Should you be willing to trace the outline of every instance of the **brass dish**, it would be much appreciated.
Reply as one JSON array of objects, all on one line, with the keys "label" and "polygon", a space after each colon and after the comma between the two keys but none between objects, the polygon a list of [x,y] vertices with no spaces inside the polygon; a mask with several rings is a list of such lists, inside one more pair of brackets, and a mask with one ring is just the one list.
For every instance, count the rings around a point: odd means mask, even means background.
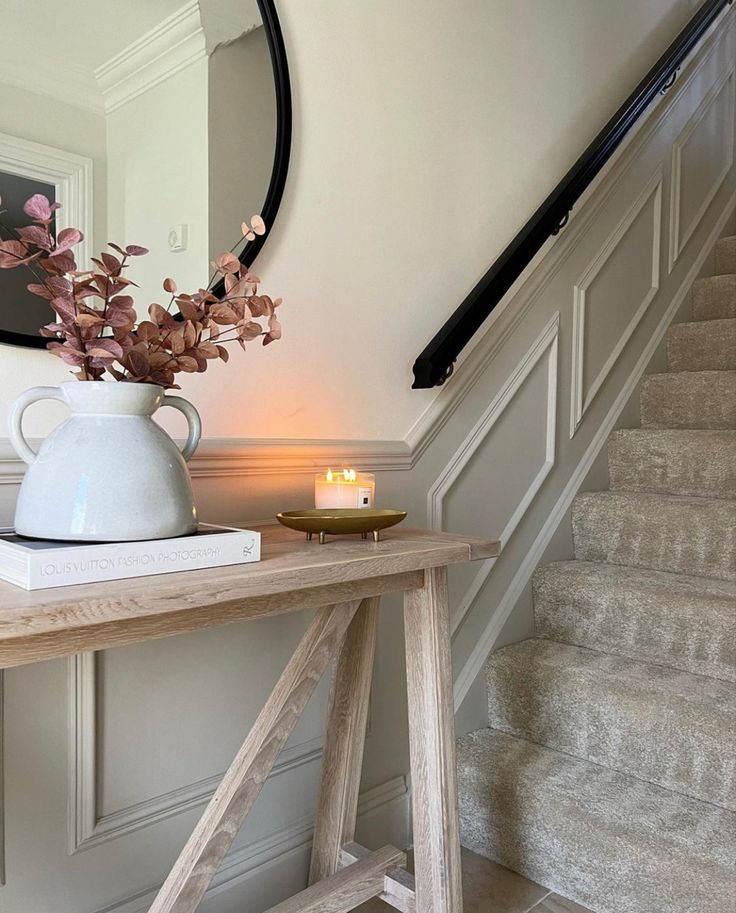
[{"label": "brass dish", "polygon": [[318,534],[320,544],[324,544],[326,534],[361,534],[363,539],[367,539],[368,533],[372,533],[373,541],[378,543],[380,536],[380,531],[400,523],[406,516],[406,511],[389,509],[304,509],[284,512],[277,514],[278,521],[286,527],[306,533],[307,540],[311,540],[314,534]]}]

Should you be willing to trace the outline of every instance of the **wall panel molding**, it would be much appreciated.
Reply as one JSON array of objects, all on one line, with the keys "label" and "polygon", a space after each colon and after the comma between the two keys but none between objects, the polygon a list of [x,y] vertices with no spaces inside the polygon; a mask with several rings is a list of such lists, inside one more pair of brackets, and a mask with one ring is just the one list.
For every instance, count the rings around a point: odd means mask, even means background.
[{"label": "wall panel molding", "polygon": [[[713,85],[685,125],[673,144],[671,172],[669,241],[669,273],[673,269],[686,245],[697,229],[734,163],[734,117],[736,66],[732,68]],[[726,120],[718,120],[722,130],[724,161],[707,190],[697,210],[686,226],[682,225],[682,189],[683,185],[682,164],[683,150],[696,133],[701,123],[725,92]]]},{"label": "wall panel molding", "polygon": [[[88,652],[70,657],[68,663],[69,705],[69,774],[68,853],[72,854],[95,847],[203,805],[208,801],[223,776],[223,772],[149,798],[104,815],[99,814],[99,786],[100,778],[98,748],[99,741],[97,696],[99,684],[97,654]],[[325,737],[321,735],[298,744],[284,748],[269,777],[276,776],[321,759]]]},{"label": "wall panel molding", "polygon": [[730,196],[702,248],[664,313],[580,460],[575,467],[554,506],[547,515],[538,533],[497,604],[477,642],[455,678],[454,687],[454,705],[457,712],[482,669],[512,611],[530,580],[557,528],[565,516],[586,476],[615,426],[617,420],[637,386],[678,310],[687,298],[693,283],[699,276],[712,249],[732,215],[736,206],[736,191]]},{"label": "wall panel molding", "polygon": [[[544,449],[539,468],[517,505],[499,536],[503,548],[508,542],[536,496],[552,468],[555,460],[557,405],[558,343],[560,316],[557,312],[523,357],[515,370],[450,459],[441,473],[429,490],[427,502],[429,527],[438,530],[443,529],[443,505],[446,497],[460,478],[472,459],[536,366],[544,357],[548,357],[546,419]],[[452,618],[453,631],[457,629],[474,602],[497,559],[488,559],[482,562]]]},{"label": "wall panel molding", "polygon": [[[229,853],[205,894],[205,901],[250,879],[261,876],[267,880],[275,901],[284,891],[279,887],[284,878],[279,872],[278,864],[295,866],[307,861],[313,834],[313,816],[305,817]],[[358,806],[358,828],[377,823],[379,833],[386,833],[389,820],[398,819],[400,828],[404,833],[405,842],[410,840],[410,793],[406,776],[397,776],[361,793]],[[158,889],[157,887],[134,894],[119,902],[100,909],[95,913],[147,913]]]},{"label": "wall panel molding", "polygon": [[[574,436],[584,416],[658,292],[660,283],[661,238],[663,169],[660,165],[614,230],[605,241],[574,286],[572,375],[571,388],[570,439]],[[640,215],[653,198],[653,211],[651,250],[651,277],[650,286],[615,345],[588,388],[585,390],[584,369],[586,351],[585,347],[586,307],[588,290],[617,250]]]}]

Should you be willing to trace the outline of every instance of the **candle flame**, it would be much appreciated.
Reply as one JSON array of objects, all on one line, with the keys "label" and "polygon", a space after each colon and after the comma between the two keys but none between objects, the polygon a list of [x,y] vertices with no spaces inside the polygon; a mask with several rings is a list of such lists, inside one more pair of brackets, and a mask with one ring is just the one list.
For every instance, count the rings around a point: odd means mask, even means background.
[{"label": "candle flame", "polygon": [[352,469],[344,469],[333,472],[329,467],[325,475],[326,482],[357,482],[357,471]]}]

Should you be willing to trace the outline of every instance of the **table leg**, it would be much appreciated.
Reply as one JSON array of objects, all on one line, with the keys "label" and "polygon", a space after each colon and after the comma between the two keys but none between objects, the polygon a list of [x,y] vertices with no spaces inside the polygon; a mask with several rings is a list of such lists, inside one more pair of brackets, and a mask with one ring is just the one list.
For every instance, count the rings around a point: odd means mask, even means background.
[{"label": "table leg", "polygon": [[379,604],[379,597],[364,599],[350,625],[336,663],[332,686],[322,769],[322,777],[316,817],[309,880],[312,884],[336,873],[340,867],[340,849],[354,839],[360,781],[375,649]]},{"label": "table leg", "polygon": [[417,913],[462,913],[462,890],[455,752],[454,714],[452,688],[450,631],[446,567],[426,570],[424,587],[404,593],[404,610],[409,728],[412,782],[416,900]]},{"label": "table leg", "polygon": [[319,611],[301,640],[249,734],[224,777],[150,908],[148,913],[192,913],[197,907],[257,797],[282,748],[293,730],[332,656],[337,652],[360,602],[356,601],[326,608]]}]

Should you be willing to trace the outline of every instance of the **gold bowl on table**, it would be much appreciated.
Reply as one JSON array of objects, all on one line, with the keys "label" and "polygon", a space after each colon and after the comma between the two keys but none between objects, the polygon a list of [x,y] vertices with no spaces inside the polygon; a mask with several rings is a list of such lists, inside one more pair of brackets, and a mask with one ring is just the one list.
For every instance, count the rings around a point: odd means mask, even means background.
[{"label": "gold bowl on table", "polygon": [[314,534],[318,534],[320,544],[324,544],[326,534],[361,534],[365,540],[371,532],[374,542],[379,541],[380,531],[400,523],[406,516],[406,512],[390,509],[302,509],[277,513],[277,520],[286,527],[306,533],[307,539],[311,540]]}]

